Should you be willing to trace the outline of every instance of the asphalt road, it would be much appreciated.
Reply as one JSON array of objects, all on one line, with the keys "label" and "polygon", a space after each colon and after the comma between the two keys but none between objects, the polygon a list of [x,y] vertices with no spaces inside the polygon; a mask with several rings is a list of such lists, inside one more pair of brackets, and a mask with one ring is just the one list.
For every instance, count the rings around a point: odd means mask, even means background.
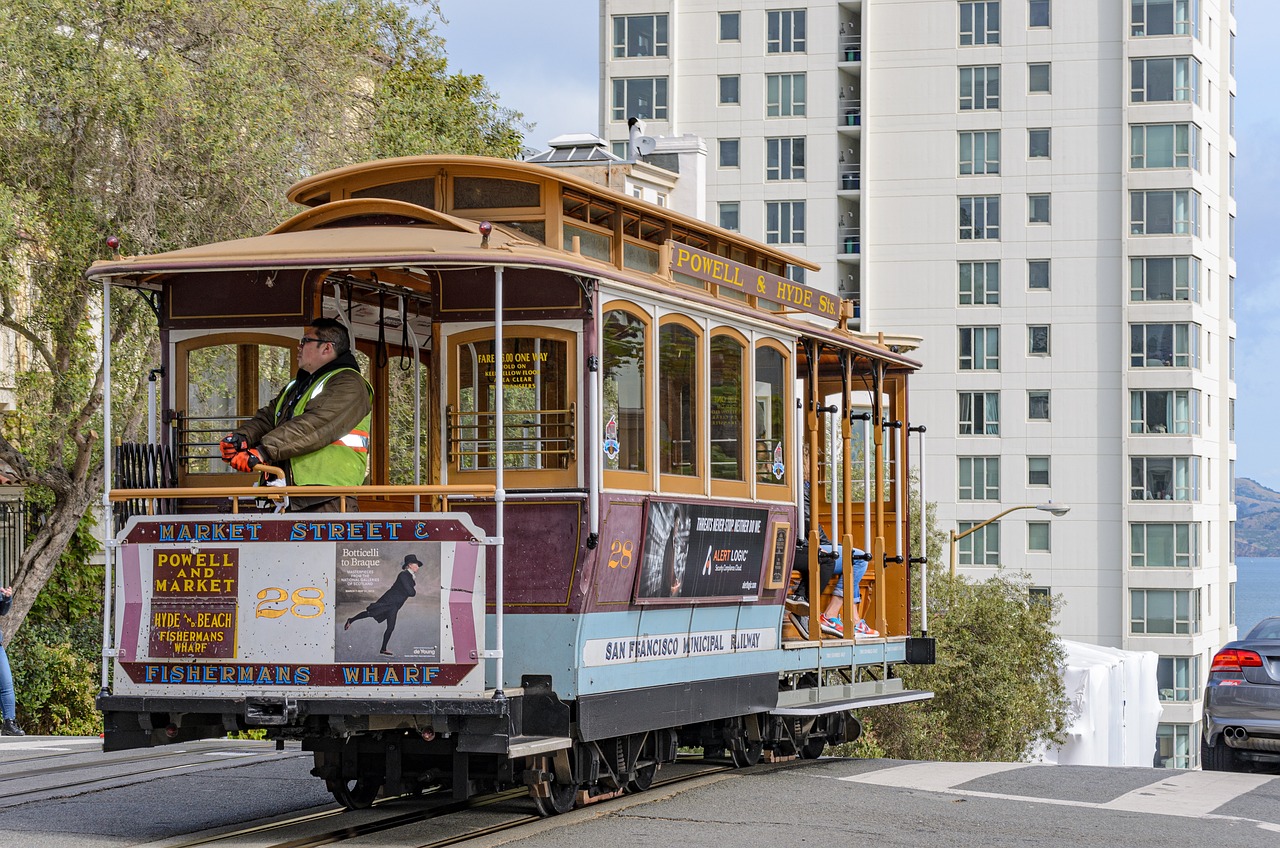
[{"label": "asphalt road", "polygon": [[[774,848],[778,846],[956,848],[967,846],[1127,846],[1275,846],[1280,844],[1280,776],[1101,767],[930,763],[830,759],[783,763],[701,777],[693,781],[603,803],[465,844],[558,848],[653,845],[687,848]],[[143,759],[155,752],[98,753],[96,740],[39,739],[0,740],[0,846],[21,848],[163,848],[189,840],[190,833],[221,834],[257,820],[285,819],[335,808],[319,780],[308,775],[311,761],[293,746],[280,753],[263,743],[195,743],[168,759]],[[533,804],[521,798],[488,809],[420,823],[411,830],[356,837],[350,845],[424,845],[446,832],[464,829],[467,816],[528,815]],[[417,801],[402,798],[370,811],[333,814],[317,827],[332,828],[411,808]],[[231,842],[246,845],[281,844],[284,832],[269,839]]]}]

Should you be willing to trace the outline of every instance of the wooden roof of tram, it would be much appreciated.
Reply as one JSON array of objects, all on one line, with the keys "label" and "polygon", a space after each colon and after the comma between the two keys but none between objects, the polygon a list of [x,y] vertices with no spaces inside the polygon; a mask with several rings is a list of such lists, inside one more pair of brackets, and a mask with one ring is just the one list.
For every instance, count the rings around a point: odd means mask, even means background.
[{"label": "wooden roof of tram", "polygon": [[[681,297],[721,311],[751,315],[785,323],[799,335],[846,347],[910,372],[921,365],[893,348],[898,338],[883,341],[775,313],[761,313],[732,300],[721,299],[659,277],[547,245],[495,221],[487,246],[482,245],[480,221],[397,200],[373,197],[314,200],[380,179],[447,174],[451,168],[466,167],[470,175],[513,174],[552,185],[568,186],[668,220],[776,262],[815,268],[811,263],[742,236],[553,169],[527,163],[472,156],[418,156],[354,165],[317,175],[291,186],[288,197],[298,203],[316,202],[263,235],[214,243],[161,253],[96,261],[86,276],[132,287],[163,288],[193,274],[235,271],[447,268],[486,264],[549,269],[584,277],[606,277],[657,291],[678,289]],[[829,347],[823,352],[820,373],[839,373],[838,353]],[[411,275],[396,276],[408,289],[431,291],[427,278],[415,281]],[[902,347],[913,348],[917,338],[901,337]]]}]

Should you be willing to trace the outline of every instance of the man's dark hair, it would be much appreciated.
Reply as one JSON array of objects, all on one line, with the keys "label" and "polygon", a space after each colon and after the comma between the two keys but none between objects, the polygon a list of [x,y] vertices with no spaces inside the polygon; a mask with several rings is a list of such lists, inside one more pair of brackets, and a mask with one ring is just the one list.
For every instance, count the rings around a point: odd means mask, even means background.
[{"label": "man's dark hair", "polygon": [[346,328],[338,321],[334,319],[321,317],[312,321],[308,326],[315,330],[315,336],[325,342],[333,344],[336,355],[340,356],[346,353],[350,348],[350,339]]}]

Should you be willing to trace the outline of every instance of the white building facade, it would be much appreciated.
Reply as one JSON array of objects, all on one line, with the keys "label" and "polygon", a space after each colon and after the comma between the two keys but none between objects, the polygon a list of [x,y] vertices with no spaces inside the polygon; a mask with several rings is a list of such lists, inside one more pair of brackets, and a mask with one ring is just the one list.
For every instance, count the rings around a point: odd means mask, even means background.
[{"label": "white building facade", "polygon": [[627,117],[643,117],[651,134],[702,136],[708,145],[707,219],[786,248],[822,266],[803,281],[858,300],[862,330],[923,335],[910,423],[928,425],[928,492],[943,527],[963,531],[1011,507],[1054,502],[1072,507],[1064,518],[1023,509],[959,541],[958,566],[978,578],[997,566],[1028,572],[1040,590],[1062,596],[1061,636],[1080,641],[1158,653],[1162,707],[1158,761],[1185,768],[1198,764],[1202,686],[1215,648],[1234,637],[1234,154],[1233,0],[895,0],[813,3],[688,0],[602,0],[602,136],[624,150]]}]

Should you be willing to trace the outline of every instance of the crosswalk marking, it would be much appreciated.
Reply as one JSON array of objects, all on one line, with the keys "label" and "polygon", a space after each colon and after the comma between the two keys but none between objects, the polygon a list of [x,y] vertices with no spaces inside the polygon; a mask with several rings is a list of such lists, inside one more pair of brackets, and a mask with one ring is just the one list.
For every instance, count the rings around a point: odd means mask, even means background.
[{"label": "crosswalk marking", "polygon": [[863,774],[839,778],[843,781],[934,791],[944,791],[961,784],[996,773],[1029,767],[1028,763],[974,763],[952,762],[925,762],[893,767]]},{"label": "crosswalk marking", "polygon": [[1268,831],[1280,833],[1280,824],[1212,812],[1235,799],[1279,778],[1268,775],[1196,771],[1175,773],[1103,803],[962,789],[956,787],[983,777],[1022,768],[1053,766],[1027,763],[937,763],[929,762],[891,767],[834,779],[839,781],[943,793],[962,796],[1062,806],[1246,822]]},{"label": "crosswalk marking", "polygon": [[1109,802],[1099,805],[1104,809],[1193,817],[1202,817],[1241,795],[1245,794],[1272,780],[1273,776],[1252,774],[1216,772],[1183,772],[1124,794]]}]

